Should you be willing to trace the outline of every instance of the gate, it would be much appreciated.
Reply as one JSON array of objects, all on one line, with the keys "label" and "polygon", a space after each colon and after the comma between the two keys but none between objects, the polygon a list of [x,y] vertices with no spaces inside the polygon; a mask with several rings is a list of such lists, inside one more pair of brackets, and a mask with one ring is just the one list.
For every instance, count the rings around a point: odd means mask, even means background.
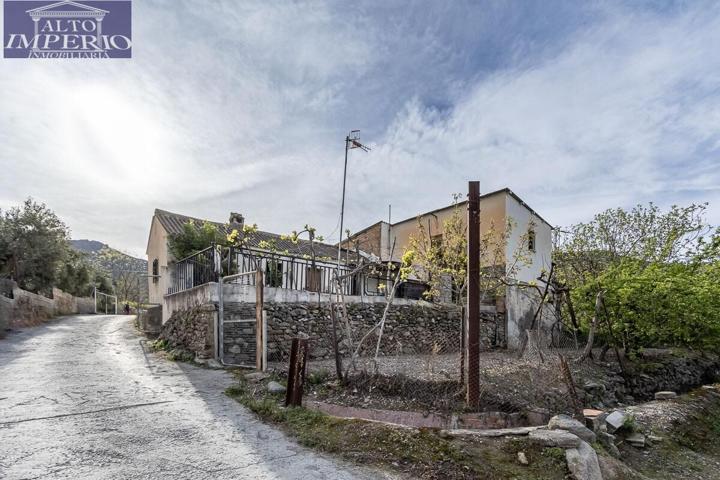
[{"label": "gate", "polygon": [[[263,289],[264,283],[262,271],[252,271],[243,273],[221,277],[218,283],[218,319],[215,338],[216,352],[217,357],[223,365],[250,368],[262,371],[266,370],[266,336],[267,336],[263,305]],[[229,284],[240,285],[246,289],[244,299],[249,301],[233,301],[225,298],[224,286]],[[253,290],[255,294],[253,299],[251,294]]]}]

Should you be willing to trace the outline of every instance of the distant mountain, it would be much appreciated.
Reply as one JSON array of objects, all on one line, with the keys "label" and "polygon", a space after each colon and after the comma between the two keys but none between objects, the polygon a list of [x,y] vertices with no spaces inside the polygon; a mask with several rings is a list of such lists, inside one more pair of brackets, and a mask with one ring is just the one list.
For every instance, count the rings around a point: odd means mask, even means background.
[{"label": "distant mountain", "polygon": [[147,299],[148,288],[146,275],[147,269],[147,261],[132,256],[115,249],[99,241],[85,239],[69,241],[73,248],[85,254],[92,265],[98,270],[102,271],[112,279],[115,289],[115,293],[124,298],[132,300],[139,296],[143,300]]},{"label": "distant mountain", "polygon": [[79,251],[91,253],[92,252],[97,252],[101,250],[106,247],[109,248],[108,245],[98,241],[92,240],[83,239],[79,240],[71,240],[70,242],[73,248]]}]

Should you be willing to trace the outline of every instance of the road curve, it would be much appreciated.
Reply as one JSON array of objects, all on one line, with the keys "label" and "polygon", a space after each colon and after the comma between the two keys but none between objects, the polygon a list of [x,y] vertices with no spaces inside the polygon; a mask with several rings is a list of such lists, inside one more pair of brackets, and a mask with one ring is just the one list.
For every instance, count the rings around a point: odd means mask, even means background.
[{"label": "road curve", "polygon": [[144,479],[167,478],[218,479],[356,479],[390,478],[383,473],[346,465],[298,446],[278,431],[260,422],[248,411],[221,392],[233,381],[228,373],[169,362],[149,352],[142,337],[135,331],[129,316],[67,316],[36,328],[12,334],[0,343],[0,479],[66,478],[79,479]]}]

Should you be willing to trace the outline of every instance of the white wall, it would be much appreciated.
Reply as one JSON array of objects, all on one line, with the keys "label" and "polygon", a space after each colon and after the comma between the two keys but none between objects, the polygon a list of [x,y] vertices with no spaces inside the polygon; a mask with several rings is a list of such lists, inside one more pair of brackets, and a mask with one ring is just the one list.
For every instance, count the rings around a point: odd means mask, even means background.
[{"label": "white wall", "polygon": [[[510,195],[505,195],[507,217],[513,222],[513,229],[507,245],[506,257],[509,265],[521,243],[523,235],[526,235],[531,225],[535,232],[536,243],[534,252],[529,252],[529,264],[519,264],[519,269],[516,275],[517,280],[528,283],[537,280],[543,270],[549,271],[551,263],[552,243],[552,230],[550,226]],[[524,247],[527,254],[527,242]]]}]

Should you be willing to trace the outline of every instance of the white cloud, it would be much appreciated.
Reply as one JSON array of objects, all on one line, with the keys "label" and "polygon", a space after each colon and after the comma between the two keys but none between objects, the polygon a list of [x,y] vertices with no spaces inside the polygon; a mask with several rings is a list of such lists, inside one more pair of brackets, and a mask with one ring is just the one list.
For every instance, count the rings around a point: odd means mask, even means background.
[{"label": "white cloud", "polygon": [[[153,208],[158,207],[225,221],[229,210],[240,211],[264,229],[285,232],[311,222],[329,239],[337,228],[344,136],[350,128],[361,128],[373,152],[352,151],[349,166],[348,227],[355,230],[386,217],[389,202],[397,220],[449,202],[451,193],[464,191],[468,179],[480,179],[484,190],[510,186],[553,223],[581,220],[604,208],[652,200],[661,203],[720,200],[717,152],[720,144],[720,59],[713,50],[720,42],[720,11],[711,4],[673,12],[630,11],[619,7],[568,12],[568,7],[549,8],[554,12],[517,11],[517,5],[496,2],[482,8],[463,6],[412,9],[319,2],[173,2],[135,2],[133,60],[104,62],[0,60],[0,207],[18,202],[30,194],[45,201],[67,220],[76,237],[91,237],[142,254]],[[720,224],[720,210],[712,208],[713,221]]]}]

